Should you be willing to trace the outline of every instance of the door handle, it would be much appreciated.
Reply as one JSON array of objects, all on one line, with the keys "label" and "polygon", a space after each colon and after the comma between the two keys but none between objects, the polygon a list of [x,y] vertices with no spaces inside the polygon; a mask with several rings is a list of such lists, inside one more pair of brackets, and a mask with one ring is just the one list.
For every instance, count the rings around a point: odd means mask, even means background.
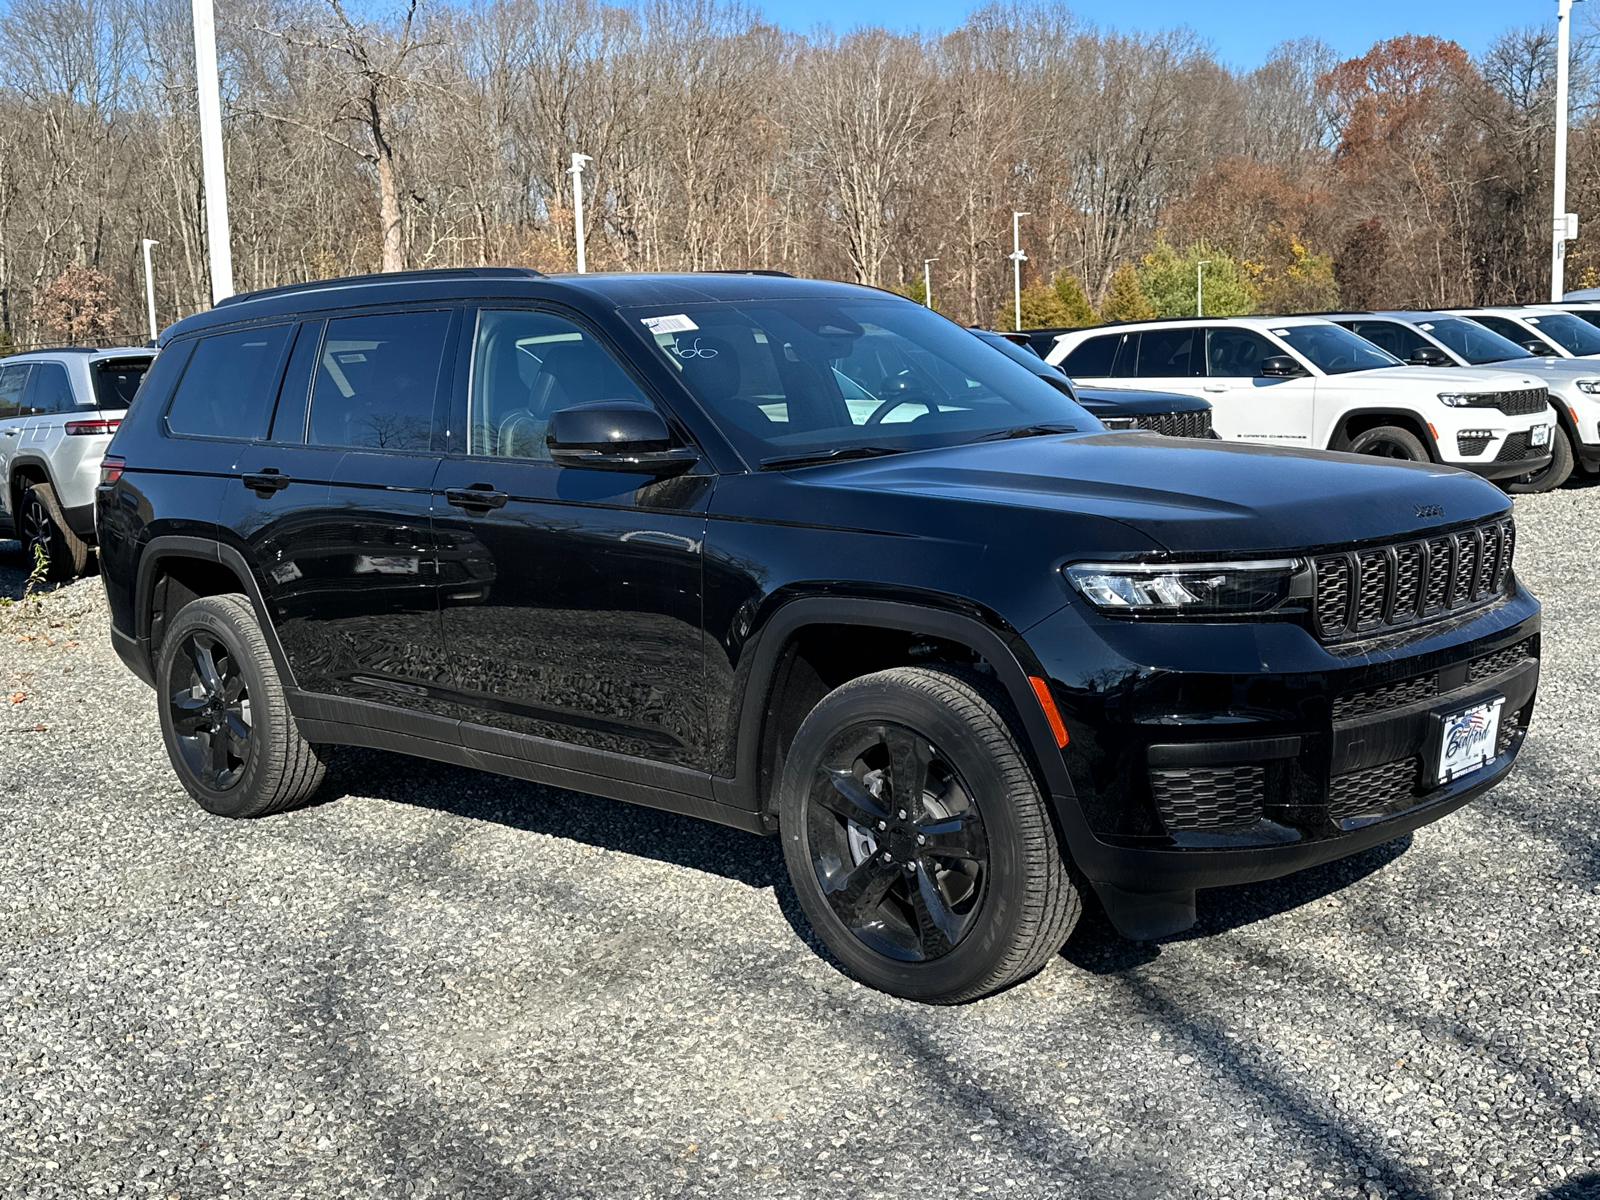
[{"label": "door handle", "polygon": [[475,509],[484,510],[502,508],[509,500],[509,494],[496,490],[490,484],[476,484],[466,488],[446,488],[445,497],[449,504],[470,511]]},{"label": "door handle", "polygon": [[275,468],[264,468],[261,472],[242,475],[242,483],[262,498],[266,498],[288,486],[292,481],[291,477],[283,474]]},{"label": "door handle", "polygon": [[1228,390],[1227,385],[1223,384],[1215,385],[1204,385],[1203,390],[1212,393],[1220,393]]},{"label": "door handle", "polygon": [[12,437],[18,436],[20,430],[14,428],[8,428],[0,432],[5,436]]}]

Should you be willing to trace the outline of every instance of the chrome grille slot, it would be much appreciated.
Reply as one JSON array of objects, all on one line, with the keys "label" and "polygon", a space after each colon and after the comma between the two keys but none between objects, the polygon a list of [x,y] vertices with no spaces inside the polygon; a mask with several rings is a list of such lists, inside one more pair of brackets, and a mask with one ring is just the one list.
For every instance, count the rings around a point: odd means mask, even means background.
[{"label": "chrome grille slot", "polygon": [[1423,607],[1425,612],[1432,612],[1444,607],[1449,598],[1453,556],[1453,542],[1447,538],[1436,538],[1424,543],[1429,557],[1427,588]]}]

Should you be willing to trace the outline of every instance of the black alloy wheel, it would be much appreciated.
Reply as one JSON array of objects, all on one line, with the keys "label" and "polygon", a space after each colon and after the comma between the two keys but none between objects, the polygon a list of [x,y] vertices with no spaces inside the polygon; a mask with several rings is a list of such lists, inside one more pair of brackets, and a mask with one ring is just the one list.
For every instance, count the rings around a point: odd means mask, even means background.
[{"label": "black alloy wheel", "polygon": [[29,485],[22,494],[17,523],[18,535],[23,544],[26,571],[31,574],[43,558],[45,579],[52,581],[63,581],[84,573],[89,569],[90,556],[89,545],[68,528],[52,486],[46,483],[37,482]]},{"label": "black alloy wheel", "polygon": [[898,724],[880,723],[848,728],[836,738],[815,773],[808,811],[809,848],[818,884],[836,916],[865,946],[888,957],[911,962],[931,961],[948,953],[969,934],[985,898],[989,872],[988,840],[979,803],[950,760],[923,736]]},{"label": "black alloy wheel", "polygon": [[247,771],[253,754],[251,698],[237,659],[215,636],[197,629],[184,637],[171,661],[166,693],[177,748],[189,770],[207,789],[223,793],[239,784]]},{"label": "black alloy wheel", "polygon": [[1351,439],[1348,451],[1352,453],[1401,461],[1428,463],[1430,459],[1428,452],[1418,437],[1407,430],[1392,426],[1380,426],[1362,432]]}]

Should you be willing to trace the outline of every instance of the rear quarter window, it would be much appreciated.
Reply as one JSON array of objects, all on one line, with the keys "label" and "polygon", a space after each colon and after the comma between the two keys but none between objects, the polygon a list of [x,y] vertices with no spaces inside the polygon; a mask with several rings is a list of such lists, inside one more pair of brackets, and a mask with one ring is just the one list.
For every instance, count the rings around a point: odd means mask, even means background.
[{"label": "rear quarter window", "polygon": [[197,341],[167,413],[167,427],[174,434],[254,440],[265,436],[292,325],[286,324],[206,336]]},{"label": "rear quarter window", "polygon": [[1059,366],[1069,377],[1107,377],[1111,376],[1117,349],[1124,335],[1116,334],[1090,338],[1069,353]]}]

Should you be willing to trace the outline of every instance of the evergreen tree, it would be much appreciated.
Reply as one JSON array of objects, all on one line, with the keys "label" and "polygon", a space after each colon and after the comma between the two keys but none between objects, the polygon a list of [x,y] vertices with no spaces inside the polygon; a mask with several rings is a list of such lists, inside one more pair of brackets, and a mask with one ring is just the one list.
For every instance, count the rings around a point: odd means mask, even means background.
[{"label": "evergreen tree", "polygon": [[1137,273],[1140,288],[1158,317],[1193,316],[1197,314],[1197,270],[1203,273],[1203,316],[1244,315],[1254,311],[1256,298],[1237,261],[1224,250],[1210,248],[1204,242],[1197,242],[1181,255],[1168,243],[1164,235],[1158,234],[1155,245],[1143,258]]},{"label": "evergreen tree", "polygon": [[1125,263],[1116,270],[1112,277],[1106,297],[1101,307],[1100,316],[1102,321],[1122,321],[1145,320],[1153,318],[1156,314],[1141,289],[1137,274],[1133,266]]},{"label": "evergreen tree", "polygon": [[1060,272],[1054,279],[1053,288],[1069,318],[1063,324],[1074,327],[1088,326],[1096,323],[1095,314],[1077,277],[1067,272]]},{"label": "evergreen tree", "polygon": [[[1062,300],[1055,289],[1039,281],[1035,281],[1024,286],[1021,292],[1021,321],[1023,329],[1054,328],[1076,325],[1071,311]],[[993,329],[1008,330],[1014,328],[1015,310],[1009,302],[994,314]]]}]

